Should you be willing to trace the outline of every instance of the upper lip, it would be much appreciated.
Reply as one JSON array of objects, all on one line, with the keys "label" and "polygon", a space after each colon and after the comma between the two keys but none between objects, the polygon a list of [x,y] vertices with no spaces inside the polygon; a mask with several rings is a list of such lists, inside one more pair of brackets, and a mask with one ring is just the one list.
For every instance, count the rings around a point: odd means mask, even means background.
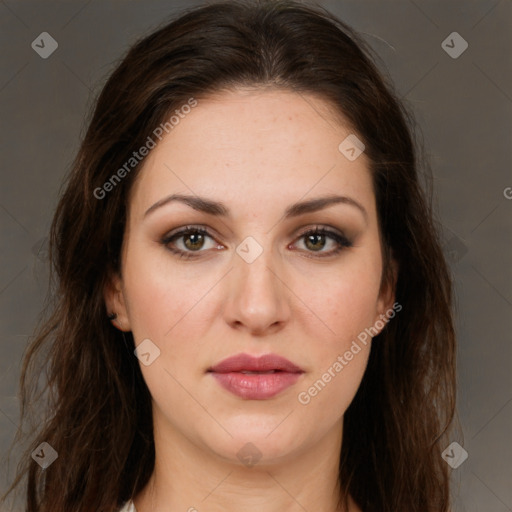
[{"label": "upper lip", "polygon": [[303,370],[285,358],[276,354],[268,354],[257,357],[252,356],[248,354],[239,354],[225,359],[208,369],[209,372],[222,373],[239,372],[243,371],[260,372],[270,371],[274,370],[292,373],[303,373]]}]

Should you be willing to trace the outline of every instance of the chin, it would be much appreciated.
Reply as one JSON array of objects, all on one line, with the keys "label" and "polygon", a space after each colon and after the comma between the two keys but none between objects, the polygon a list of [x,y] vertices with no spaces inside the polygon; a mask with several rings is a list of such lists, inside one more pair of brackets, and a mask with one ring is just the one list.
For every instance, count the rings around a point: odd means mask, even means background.
[{"label": "chin", "polygon": [[298,451],[299,451],[302,443],[300,438],[305,435],[303,430],[298,428],[294,431],[289,428],[293,426],[289,424],[285,430],[282,425],[277,428],[278,422],[273,422],[271,428],[267,427],[268,421],[258,425],[254,417],[247,421],[232,422],[227,429],[233,436],[224,435],[216,439],[209,438],[204,440],[211,450],[227,462],[249,466],[266,464],[271,465],[284,461]]}]

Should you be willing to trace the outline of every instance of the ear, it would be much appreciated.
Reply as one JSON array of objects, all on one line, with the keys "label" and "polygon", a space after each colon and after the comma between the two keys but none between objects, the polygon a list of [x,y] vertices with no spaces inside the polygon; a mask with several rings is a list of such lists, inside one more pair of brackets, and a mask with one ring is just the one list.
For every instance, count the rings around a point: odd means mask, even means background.
[{"label": "ear", "polygon": [[[377,302],[377,312],[374,323],[379,333],[382,331],[389,320],[389,314],[386,313],[390,311],[394,311],[396,285],[398,276],[398,264],[394,258],[390,258],[389,264],[390,268],[386,271],[387,275],[384,275],[382,281]],[[380,328],[378,328],[382,323],[385,324]],[[401,311],[401,305],[400,308],[396,310]]]},{"label": "ear", "polygon": [[117,273],[110,276],[104,289],[104,298],[107,310],[106,315],[115,314],[115,318],[111,320],[112,324],[121,331],[127,332],[132,331],[126,306],[126,302],[123,289],[121,276]]}]

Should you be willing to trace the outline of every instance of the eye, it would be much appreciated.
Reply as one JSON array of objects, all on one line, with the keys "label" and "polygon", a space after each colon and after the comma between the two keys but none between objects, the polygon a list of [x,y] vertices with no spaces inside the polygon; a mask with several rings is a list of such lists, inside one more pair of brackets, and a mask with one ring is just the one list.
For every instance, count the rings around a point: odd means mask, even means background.
[{"label": "eye", "polygon": [[[342,234],[325,228],[318,227],[308,230],[300,235],[298,240],[304,240],[305,250],[310,253],[318,253],[314,256],[323,257],[332,256],[339,253],[345,248],[352,247],[353,243]],[[331,250],[322,250],[331,245]]]},{"label": "eye", "polygon": [[[164,237],[161,242],[167,249],[181,258],[188,259],[199,257],[201,253],[213,248],[222,249],[225,247],[215,242],[212,235],[205,229],[201,227],[188,226],[176,232],[172,232]],[[341,233],[317,226],[313,229],[310,229],[302,233],[297,240],[304,240],[305,249],[301,249],[308,253],[314,253],[314,256],[307,257],[328,257],[337,254],[347,247],[352,247],[352,242]],[[330,245],[331,250],[323,250]],[[206,242],[210,238],[210,247]],[[293,244],[289,246],[293,248]]]},{"label": "eye", "polygon": [[[217,244],[213,238],[206,229],[200,227],[186,226],[185,228],[177,232],[165,236],[162,240],[162,244],[166,246],[170,251],[178,255],[182,258],[191,258],[199,256],[193,253],[205,252],[202,249],[206,250],[215,247],[220,248],[224,247]],[[208,238],[214,243],[205,248],[205,243]]]}]

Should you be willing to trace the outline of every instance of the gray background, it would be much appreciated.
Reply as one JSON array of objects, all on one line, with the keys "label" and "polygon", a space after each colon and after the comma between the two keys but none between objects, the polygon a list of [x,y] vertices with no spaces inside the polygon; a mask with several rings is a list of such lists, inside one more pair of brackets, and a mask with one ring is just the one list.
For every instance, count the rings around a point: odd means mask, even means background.
[{"label": "gray background", "polygon": [[[512,64],[512,0],[446,1],[318,1],[360,32],[381,57],[400,95],[413,110],[422,129],[434,173],[437,205],[447,251],[456,283],[459,348],[459,408],[468,460],[453,472],[454,511],[506,512],[512,510],[512,388],[511,384],[512,272],[512,198],[511,162]],[[44,242],[61,184],[76,151],[85,126],[84,117],[114,63],[130,44],[182,7],[201,2],[153,1],[86,1],[34,2],[0,0],[0,114],[1,124],[0,199],[0,454],[4,461],[18,421],[17,385],[21,356],[37,319],[44,297],[47,273],[44,263]],[[42,59],[30,45],[43,30],[50,33],[60,46],[48,59]],[[440,45],[455,30],[470,44],[467,50],[455,60]],[[3,462],[0,489],[4,489],[16,462],[16,451],[9,470]]]}]

